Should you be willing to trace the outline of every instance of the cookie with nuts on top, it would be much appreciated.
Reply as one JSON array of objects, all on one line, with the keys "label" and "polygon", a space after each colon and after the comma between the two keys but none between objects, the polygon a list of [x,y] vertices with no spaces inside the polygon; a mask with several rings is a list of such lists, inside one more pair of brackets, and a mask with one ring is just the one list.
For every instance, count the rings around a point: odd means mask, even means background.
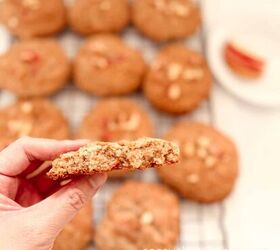
[{"label": "cookie with nuts on top", "polygon": [[156,41],[165,41],[175,39],[183,38],[191,35],[197,30],[200,25],[201,20],[199,8],[194,4],[192,0],[134,0],[132,6],[132,19],[133,23],[139,31],[148,37]]},{"label": "cookie with nuts on top", "polygon": [[170,169],[163,167],[158,169],[158,173],[162,180],[180,193],[183,197],[193,200],[206,203],[219,201],[225,198],[233,189],[238,173],[238,154],[235,145],[232,140],[209,125],[193,122],[181,122],[177,124],[167,133],[166,138],[179,144],[181,153],[181,160],[174,168]]},{"label": "cookie with nuts on top", "polygon": [[73,30],[83,35],[88,35],[96,33],[102,33],[107,32],[111,33],[119,32],[125,28],[128,24],[130,20],[130,9],[129,5],[128,0],[75,0],[73,4],[70,8],[68,13],[70,26],[71,26]]},{"label": "cookie with nuts on top", "polygon": [[179,221],[180,214],[179,210],[179,201],[175,194],[165,187],[159,184],[148,183],[132,181],[128,181],[120,186],[115,192],[107,205],[107,209],[103,218],[97,226],[95,237],[95,245],[98,250],[116,250],[149,249],[172,249],[175,247],[180,234]]},{"label": "cookie with nuts on top", "polygon": [[70,74],[70,63],[61,46],[53,39],[31,39],[14,44],[6,53],[0,56],[0,88],[8,90],[20,97],[30,97],[50,95],[61,89],[66,84]]},{"label": "cookie with nuts on top", "polygon": [[65,27],[66,21],[66,10],[63,1],[64,0],[3,0],[0,3],[0,21],[5,24],[11,33],[21,38],[27,38],[43,36],[49,36],[54,34],[60,31]]},{"label": "cookie with nuts on top", "polygon": [[[77,136],[79,138],[83,138],[100,141],[116,141],[124,139],[128,140],[132,140],[143,137],[149,137],[153,136],[154,131],[152,122],[148,114],[141,106],[131,99],[125,98],[109,98],[99,101],[97,104],[88,114],[84,119],[78,131]],[[110,173],[110,177],[122,177],[128,171],[116,170]]]},{"label": "cookie with nuts on top", "polygon": [[162,48],[152,64],[150,68],[144,83],[144,92],[149,101],[157,108],[163,111],[173,114],[179,114],[191,111],[197,107],[203,100],[207,98],[212,84],[212,79],[210,71],[204,58],[198,53],[186,47],[182,44],[173,44]]},{"label": "cookie with nuts on top", "polygon": [[99,96],[107,96],[127,94],[134,91],[139,88],[145,71],[145,63],[141,54],[135,49],[130,47],[122,41],[120,37],[113,35],[106,34],[104,35],[97,35],[88,39],[79,51],[74,64],[74,77],[77,87],[91,94]]},{"label": "cookie with nuts on top", "polygon": [[92,224],[92,205],[89,203],[77,213],[77,214],[65,227],[59,234],[56,239],[54,243],[53,250],[84,250],[91,240],[93,231]]},{"label": "cookie with nuts on top", "polygon": [[62,113],[54,104],[49,101],[45,99],[35,99],[31,100],[25,100],[19,101],[9,106],[0,109],[0,150],[15,140],[21,137],[26,136],[55,139],[67,139],[69,136],[69,127],[67,121]]}]

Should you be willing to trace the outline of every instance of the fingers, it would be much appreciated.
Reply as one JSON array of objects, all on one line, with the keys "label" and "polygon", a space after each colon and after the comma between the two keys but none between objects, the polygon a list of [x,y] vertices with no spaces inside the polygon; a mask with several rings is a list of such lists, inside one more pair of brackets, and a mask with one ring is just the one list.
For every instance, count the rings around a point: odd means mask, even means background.
[{"label": "fingers", "polygon": [[108,176],[104,174],[97,174],[90,177],[85,177],[79,180],[73,181],[62,188],[57,192],[47,198],[39,203],[29,208],[32,212],[34,216],[38,216],[40,219],[40,223],[42,227],[51,228],[57,233],[61,231],[64,227],[76,214],[91,198],[97,191],[105,182]]},{"label": "fingers", "polygon": [[79,148],[84,145],[89,141],[85,140],[79,140],[75,141],[67,140],[61,141],[46,139],[42,139],[26,137],[19,139],[0,152],[0,174],[10,176],[14,176],[18,175],[27,169],[30,164],[35,161],[42,161],[51,160],[61,153],[67,152],[79,149]]}]

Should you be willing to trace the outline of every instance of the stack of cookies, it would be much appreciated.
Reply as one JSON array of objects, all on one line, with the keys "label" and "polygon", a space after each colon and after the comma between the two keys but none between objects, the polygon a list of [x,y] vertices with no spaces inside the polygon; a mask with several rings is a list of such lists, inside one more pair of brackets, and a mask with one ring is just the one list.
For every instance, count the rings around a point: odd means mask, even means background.
[{"label": "stack of cookies", "polygon": [[[238,174],[238,154],[235,146],[230,138],[209,125],[190,121],[177,122],[177,116],[189,113],[198,108],[203,101],[208,98],[212,85],[211,72],[203,55],[184,44],[182,40],[191,36],[198,30],[201,20],[200,11],[197,5],[191,0],[75,0],[67,7],[62,0],[1,0],[0,5],[0,20],[17,39],[8,51],[0,57],[0,89],[14,93],[19,99],[13,104],[0,110],[0,150],[19,137],[27,136],[58,139],[77,138],[84,138],[100,142],[85,148],[87,152],[97,146],[113,148],[122,144],[121,140],[133,141],[143,137],[154,137],[157,130],[150,114],[138,102],[126,96],[136,92],[141,92],[155,110],[172,115],[175,122],[166,135],[162,135],[166,140],[174,142],[180,149],[180,160],[171,162],[165,159],[161,164],[157,164],[156,157],[166,151],[166,142],[151,158],[147,152],[154,152],[156,139],[148,141],[152,151],[141,151],[142,165],[149,159],[157,170],[159,179],[167,185],[134,181],[125,181],[115,192],[109,202],[103,218],[96,228],[94,238],[95,246],[100,250],[134,250],[146,248],[170,249],[176,247],[180,234],[180,198],[205,203],[221,201],[232,191]],[[87,114],[76,131],[71,131],[63,112],[48,98],[63,90],[71,79],[77,89],[100,100]],[[68,249],[85,249],[92,237],[92,208],[89,203],[58,237],[54,246],[55,250]],[[120,33],[126,29],[131,24],[143,36],[151,40],[159,46],[157,54],[150,63],[146,62],[142,53],[125,42]],[[84,41],[73,60],[71,61],[55,36],[66,28],[67,23],[72,31],[83,37]],[[110,166],[109,171],[110,179],[134,178],[131,170],[145,168],[141,165],[134,168],[130,166],[125,168]],[[65,165],[75,173],[75,164],[69,166],[69,162]],[[84,171],[80,169],[79,174],[91,174],[95,171]],[[52,177],[59,178],[63,177],[59,171]],[[59,163],[63,167],[65,158],[61,157]],[[132,154],[130,148],[125,154]],[[80,168],[84,167],[82,162]]]}]

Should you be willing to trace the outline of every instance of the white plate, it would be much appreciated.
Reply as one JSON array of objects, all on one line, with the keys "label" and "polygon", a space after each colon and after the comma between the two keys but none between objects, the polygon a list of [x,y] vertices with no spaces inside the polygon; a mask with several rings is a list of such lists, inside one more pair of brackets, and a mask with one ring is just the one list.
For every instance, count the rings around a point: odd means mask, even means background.
[{"label": "white plate", "polygon": [[[254,105],[266,107],[273,107],[280,106],[280,45],[276,35],[272,36],[274,31],[264,33],[260,30],[253,30],[251,25],[250,29],[246,31],[246,28],[240,29],[233,29],[224,30],[220,28],[210,33],[208,41],[208,47],[207,52],[210,66],[219,83],[236,96]],[[230,70],[223,57],[223,49],[226,42],[232,39],[233,37],[235,41],[241,41],[243,45],[265,58],[266,64],[264,73],[258,80],[249,80],[239,77]],[[256,24],[254,27],[258,27]]]}]

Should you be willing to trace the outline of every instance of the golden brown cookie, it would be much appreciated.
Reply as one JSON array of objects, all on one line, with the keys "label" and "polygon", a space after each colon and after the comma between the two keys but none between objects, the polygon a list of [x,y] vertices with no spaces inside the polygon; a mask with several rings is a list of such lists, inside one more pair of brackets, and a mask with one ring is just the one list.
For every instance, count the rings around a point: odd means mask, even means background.
[{"label": "golden brown cookie", "polygon": [[96,33],[113,32],[119,32],[125,28],[128,24],[130,19],[130,9],[129,5],[128,0],[75,0],[73,4],[69,10],[69,23],[73,30],[83,35],[87,35]]},{"label": "golden brown cookie", "polygon": [[4,55],[0,56],[0,87],[11,91],[21,97],[28,97],[48,95],[52,94],[62,88],[67,82],[70,72],[70,63],[61,46],[53,39],[33,39],[15,43]]},{"label": "golden brown cookie", "polygon": [[116,141],[124,139],[131,140],[143,137],[147,137],[152,136],[154,131],[152,122],[147,112],[137,103],[131,99],[127,98],[106,98],[99,101],[96,105],[87,115],[84,119],[81,125],[77,134],[77,138],[83,138],[92,140],[111,141]]},{"label": "golden brown cookie", "polygon": [[[92,109],[84,119],[77,134],[77,138],[83,138],[92,140],[111,141],[117,141],[122,139],[131,140],[143,137],[149,137],[153,136],[154,132],[152,121],[145,110],[133,100],[126,98],[107,98],[98,102],[96,106]],[[108,175],[111,177],[122,177],[128,172],[124,170],[115,170]]]},{"label": "golden brown cookie", "polygon": [[56,239],[54,243],[53,250],[85,250],[87,245],[91,240],[93,231],[92,226],[92,207],[90,203],[83,208],[78,213],[71,222],[66,225],[66,226],[60,233]]},{"label": "golden brown cookie", "polygon": [[73,176],[86,175],[92,175],[96,173],[106,173],[115,169],[134,170],[142,170],[148,168],[158,167],[177,163],[179,158],[179,149],[177,145],[171,142],[159,139],[151,138],[143,138],[133,141],[105,142],[92,142],[80,148],[79,150],[62,154],[52,162],[52,168],[49,170],[48,175],[52,180],[65,179]]},{"label": "golden brown cookie", "polygon": [[27,136],[44,138],[57,139],[67,139],[69,136],[69,127],[67,121],[62,113],[54,104],[49,101],[45,99],[35,99],[33,100],[19,101],[7,107],[0,109],[0,149],[6,146],[13,141],[23,136]]},{"label": "golden brown cookie", "polygon": [[63,0],[2,0],[0,3],[0,19],[7,27],[11,33],[21,38],[28,38],[42,36],[49,36],[54,34],[62,30],[66,23],[66,10],[64,6]]},{"label": "golden brown cookie", "polygon": [[83,90],[91,94],[101,96],[105,96],[127,94],[136,90],[140,86],[145,70],[145,63],[140,53],[134,49],[125,44],[118,36],[106,34],[107,35],[100,35],[94,36],[88,39],[79,51],[75,61],[74,70],[74,78],[77,86]]},{"label": "golden brown cookie", "polygon": [[133,23],[139,31],[148,37],[156,41],[163,41],[182,38],[189,36],[196,31],[200,24],[200,12],[197,6],[193,2],[192,0],[134,0],[132,7],[132,19]]},{"label": "golden brown cookie", "polygon": [[197,107],[206,97],[207,99],[212,83],[212,77],[206,62],[200,54],[186,47],[182,44],[173,44],[162,48],[152,64],[145,80],[144,87],[144,92],[149,101],[157,108],[163,111],[174,114],[178,114],[191,111]]},{"label": "golden brown cookie", "polygon": [[179,144],[181,153],[181,159],[177,166],[170,168],[163,167],[157,170],[163,181],[172,187],[185,197],[196,201],[208,203],[222,200],[232,191],[238,174],[238,154],[234,143],[229,138],[210,126],[194,122],[181,122],[172,127],[165,137]]},{"label": "golden brown cookie", "polygon": [[98,250],[127,250],[150,249],[174,249],[180,233],[179,222],[179,202],[177,197],[172,192],[162,185],[132,181],[128,181],[116,190],[108,204],[106,212],[102,220],[97,227],[95,238],[95,243]]}]

